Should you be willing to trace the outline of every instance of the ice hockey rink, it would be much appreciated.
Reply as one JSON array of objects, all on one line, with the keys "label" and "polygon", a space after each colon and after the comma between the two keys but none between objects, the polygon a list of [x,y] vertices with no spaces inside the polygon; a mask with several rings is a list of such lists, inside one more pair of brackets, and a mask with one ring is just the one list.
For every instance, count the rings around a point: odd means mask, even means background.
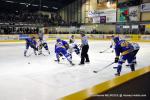
[{"label": "ice hockey rink", "polygon": [[[107,65],[114,61],[115,55],[115,54],[111,52],[112,50],[111,49],[104,53],[99,53],[99,52],[104,50],[110,46],[111,42],[109,41],[95,41],[91,40],[90,42],[89,40],[90,47],[89,52],[90,62],[91,63],[80,66],[78,65],[80,61],[80,56],[73,54],[73,61],[75,64],[75,66],[71,66],[67,61],[66,59],[62,60],[61,60],[60,64],[59,64],[53,60],[57,59],[55,58],[54,49],[54,45],[55,41],[52,41],[48,42],[49,48],[51,52],[50,56],[43,50],[44,55],[40,55],[36,56],[33,53],[32,49],[29,50],[28,54],[32,56],[28,57],[24,57],[23,54],[25,47],[25,43],[0,43],[0,96],[0,100],[55,100],[65,96],[76,92],[93,86],[112,79],[112,78],[116,78],[114,74],[116,70],[112,68],[116,66],[115,64],[107,68],[102,70],[98,73],[93,73],[93,70],[96,70],[101,69]],[[136,69],[139,69],[150,65],[150,43],[139,43],[141,48],[137,55],[137,64]],[[130,68],[128,68],[124,63],[121,75],[130,72]]]}]

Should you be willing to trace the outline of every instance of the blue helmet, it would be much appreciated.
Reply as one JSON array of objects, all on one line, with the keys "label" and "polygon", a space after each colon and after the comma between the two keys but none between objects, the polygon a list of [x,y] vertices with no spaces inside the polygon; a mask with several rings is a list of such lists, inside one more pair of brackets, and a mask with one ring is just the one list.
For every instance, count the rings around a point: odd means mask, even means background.
[{"label": "blue helmet", "polygon": [[59,42],[61,42],[61,39],[58,38],[56,41]]},{"label": "blue helmet", "polygon": [[116,43],[120,40],[119,37],[113,37],[113,41]]}]

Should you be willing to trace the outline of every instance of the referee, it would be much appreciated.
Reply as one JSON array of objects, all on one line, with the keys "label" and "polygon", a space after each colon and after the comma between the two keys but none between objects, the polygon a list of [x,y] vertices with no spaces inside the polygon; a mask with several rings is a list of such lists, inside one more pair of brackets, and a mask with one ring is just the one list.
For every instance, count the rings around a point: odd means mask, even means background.
[{"label": "referee", "polygon": [[81,54],[81,60],[79,64],[79,65],[83,65],[85,62],[89,63],[90,62],[88,54],[87,55],[89,48],[87,36],[83,33],[81,33],[81,43],[82,41],[81,46],[82,49]]}]

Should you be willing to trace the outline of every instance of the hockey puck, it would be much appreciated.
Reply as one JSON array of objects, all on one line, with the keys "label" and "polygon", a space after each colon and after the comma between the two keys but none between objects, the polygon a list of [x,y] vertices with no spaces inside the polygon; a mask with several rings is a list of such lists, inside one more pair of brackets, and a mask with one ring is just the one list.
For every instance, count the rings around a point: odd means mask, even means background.
[{"label": "hockey puck", "polygon": [[71,64],[73,66],[76,64]]},{"label": "hockey puck", "polygon": [[97,73],[97,71],[92,71],[95,73]]}]

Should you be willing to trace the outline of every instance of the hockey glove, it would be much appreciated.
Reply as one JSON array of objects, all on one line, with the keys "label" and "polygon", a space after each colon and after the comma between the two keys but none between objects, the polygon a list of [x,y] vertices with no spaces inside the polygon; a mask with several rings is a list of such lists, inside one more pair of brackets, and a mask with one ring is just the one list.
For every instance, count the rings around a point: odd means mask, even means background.
[{"label": "hockey glove", "polygon": [[115,57],[115,61],[113,62],[118,63],[119,59],[119,57]]},{"label": "hockey glove", "polygon": [[110,45],[110,48],[114,47],[112,46],[114,45]]}]

